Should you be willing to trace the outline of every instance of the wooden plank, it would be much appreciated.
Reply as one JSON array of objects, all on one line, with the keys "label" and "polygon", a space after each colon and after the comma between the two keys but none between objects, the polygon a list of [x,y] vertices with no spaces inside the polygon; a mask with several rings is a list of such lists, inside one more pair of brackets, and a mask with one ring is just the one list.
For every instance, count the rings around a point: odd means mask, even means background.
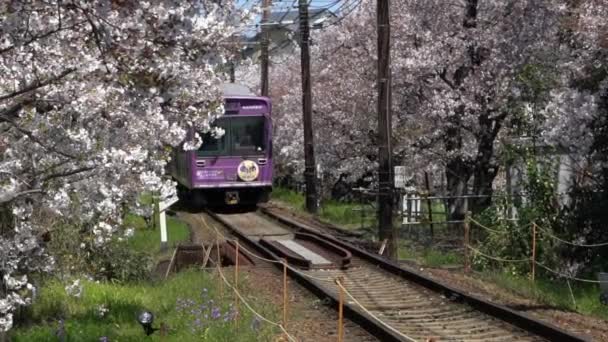
[{"label": "wooden plank", "polygon": [[176,247],[173,254],[169,265],[166,271],[165,275],[165,279],[167,279],[170,273],[172,268],[173,268],[176,258],[177,253],[179,246],[176,246]]},{"label": "wooden plank", "polygon": [[203,250],[205,254],[204,256],[203,263],[201,268],[207,267],[206,266],[209,260],[212,249],[212,246],[210,246],[205,252],[205,248],[203,244]]}]

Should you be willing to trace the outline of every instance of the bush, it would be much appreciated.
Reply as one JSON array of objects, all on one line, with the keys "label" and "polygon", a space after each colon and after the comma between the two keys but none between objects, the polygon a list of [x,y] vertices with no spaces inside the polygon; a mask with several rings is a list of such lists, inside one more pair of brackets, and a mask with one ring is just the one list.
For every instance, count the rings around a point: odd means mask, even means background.
[{"label": "bush", "polygon": [[[490,268],[507,268],[510,273],[523,275],[530,271],[530,262],[524,262],[531,258],[532,250],[532,225],[535,224],[552,232],[554,226],[560,222],[560,210],[553,181],[554,176],[551,172],[554,168],[551,162],[540,163],[532,154],[526,162],[526,179],[524,185],[525,200],[521,198],[511,199],[507,196],[496,196],[493,205],[480,214],[476,219],[486,227],[491,227],[492,231],[472,225],[472,235],[475,239],[475,243],[483,253],[502,259],[511,260],[526,260],[521,262],[506,262],[494,261],[483,256],[474,254],[473,264],[481,269]],[[561,266],[559,259],[560,246],[556,245],[552,239],[545,234],[536,233],[536,260],[549,267]],[[507,214],[514,206],[517,213],[517,221],[510,220]]]},{"label": "bush", "polygon": [[124,240],[111,243],[98,250],[93,257],[89,258],[89,263],[92,267],[96,279],[116,280],[124,282],[142,280],[148,278],[154,266],[154,259],[150,253],[129,248],[129,243]]},{"label": "bush", "polygon": [[51,233],[48,247],[56,261],[56,272],[63,280],[73,275],[87,275],[96,279],[101,279],[119,281],[133,281],[147,278],[153,266],[153,259],[150,252],[130,248],[128,239],[119,232],[103,245],[96,245],[94,233],[68,224],[57,224]]}]

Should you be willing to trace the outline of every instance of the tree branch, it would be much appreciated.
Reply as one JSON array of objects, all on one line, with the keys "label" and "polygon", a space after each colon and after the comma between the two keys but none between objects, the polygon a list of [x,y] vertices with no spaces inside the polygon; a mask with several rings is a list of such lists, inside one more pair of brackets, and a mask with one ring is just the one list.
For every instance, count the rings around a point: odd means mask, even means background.
[{"label": "tree branch", "polygon": [[0,122],[11,122],[9,118],[14,118],[21,110],[26,103],[16,103],[8,108],[1,112],[0,113]]},{"label": "tree branch", "polygon": [[448,79],[446,75],[447,74],[447,70],[445,67],[442,71],[437,73],[440,79],[444,81],[452,90],[456,90],[456,86]]},{"label": "tree branch", "polygon": [[44,191],[41,189],[30,189],[32,190],[27,190],[15,193],[3,193],[5,194],[0,193],[0,203],[4,203],[9,202],[19,197],[35,193],[41,193]]},{"label": "tree branch", "polygon": [[85,172],[90,171],[95,169],[97,167],[82,167],[76,169],[70,170],[63,172],[52,174],[43,178],[42,181],[44,182],[57,178],[66,177]]},{"label": "tree branch", "polygon": [[50,147],[45,144],[39,139],[35,136],[34,136],[32,132],[21,127],[14,121],[10,118],[0,114],[0,122],[4,121],[10,123],[13,127],[36,143],[41,146],[45,149],[59,154],[65,157],[73,159],[77,159],[77,157],[73,155],[66,152],[61,151],[53,147]]},{"label": "tree branch", "polygon": [[1,101],[21,95],[37,89],[48,85],[58,81],[72,73],[78,69],[74,68],[68,68],[59,74],[48,79],[44,81],[36,81],[25,87],[24,88],[8,94],[0,96],[0,101]]}]

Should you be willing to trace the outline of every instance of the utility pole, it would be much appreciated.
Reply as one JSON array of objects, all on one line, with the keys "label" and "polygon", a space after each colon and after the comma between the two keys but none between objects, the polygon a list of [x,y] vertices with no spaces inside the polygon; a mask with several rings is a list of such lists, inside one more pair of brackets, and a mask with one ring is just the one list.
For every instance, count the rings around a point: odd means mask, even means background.
[{"label": "utility pole", "polygon": [[318,206],[316,188],[316,167],[314,153],[313,133],[312,124],[312,98],[310,72],[309,35],[308,6],[308,0],[299,0],[300,41],[301,55],[302,104],[303,108],[304,143],[305,165],[305,172],[304,172],[306,188],[306,207],[308,212],[315,214],[317,213]]},{"label": "utility pole", "polygon": [[397,233],[393,227],[392,217],[393,209],[393,192],[394,194],[391,137],[391,91],[390,58],[390,22],[389,18],[390,0],[377,0],[377,35],[378,73],[377,77],[378,87],[378,135],[379,153],[378,157],[379,165],[378,225],[380,241],[388,239],[388,257],[396,260],[398,249]]},{"label": "utility pole", "polygon": [[263,10],[261,24],[262,39],[261,44],[261,96],[269,96],[269,78],[268,74],[269,64],[269,33],[267,25],[269,19],[272,0],[263,0]]},{"label": "utility pole", "polygon": [[229,65],[230,77],[230,83],[235,83],[235,64],[232,60]]}]

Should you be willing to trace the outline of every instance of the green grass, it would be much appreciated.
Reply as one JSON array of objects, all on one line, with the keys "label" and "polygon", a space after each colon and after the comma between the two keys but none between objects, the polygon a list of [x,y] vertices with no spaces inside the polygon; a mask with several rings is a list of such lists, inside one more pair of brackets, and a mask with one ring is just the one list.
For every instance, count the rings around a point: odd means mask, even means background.
[{"label": "green grass", "polygon": [[[278,333],[275,327],[259,322],[245,306],[241,304],[238,329],[229,316],[234,298],[232,292],[224,285],[225,298],[220,298],[218,289],[220,280],[217,276],[204,272],[188,270],[175,275],[164,282],[97,282],[84,281],[82,295],[78,298],[67,295],[65,288],[67,284],[56,279],[45,279],[32,306],[24,308],[16,320],[17,324],[10,334],[13,341],[55,341],[60,319],[64,320],[65,341],[98,341],[104,335],[111,341],[227,341],[271,341]],[[171,251],[160,253],[160,229],[148,228],[143,218],[130,214],[125,217],[125,226],[135,228],[134,236],[124,242],[128,248],[160,258]],[[258,292],[250,290],[246,280],[239,283],[240,292],[255,309],[273,321],[278,321],[278,312],[263,298],[259,298]],[[167,336],[161,337],[158,331],[148,339],[136,319],[138,314],[145,309],[155,314],[155,329],[163,322],[168,328]],[[169,246],[189,239],[190,233],[188,226],[174,217],[167,217]],[[103,317],[99,313],[100,305],[110,310]],[[212,308],[219,310],[220,318],[213,318]],[[228,280],[232,281],[232,273],[227,271]]]},{"label": "green grass", "polygon": [[[377,229],[377,222],[376,211],[373,207],[366,205],[361,206],[358,202],[347,203],[330,200],[323,200],[319,209],[319,218],[330,223],[346,228],[351,229],[363,228],[372,232]],[[285,188],[275,187],[272,193],[272,199],[287,205],[298,211],[305,211],[305,195]],[[433,218],[433,222],[442,222],[446,221],[445,209],[443,203],[437,200],[432,200]],[[414,228],[420,230],[427,230],[431,228],[428,223],[428,202],[422,199],[421,208],[423,217],[419,220],[426,222],[419,225],[415,225]],[[445,233],[446,229],[446,225],[442,223],[438,223],[434,225],[435,234],[440,235]],[[399,214],[394,216],[394,225],[398,227],[402,225],[402,219]]]},{"label": "green grass", "polygon": [[271,194],[271,199],[282,202],[294,208],[294,209],[303,210],[305,207],[305,200],[304,195],[295,191],[289,189],[278,187],[273,187]]},{"label": "green grass", "polygon": [[553,306],[560,309],[564,309],[578,312],[585,315],[589,315],[599,317],[603,319],[608,319],[608,309],[599,302],[600,290],[596,284],[584,284],[575,282],[571,282],[572,290],[575,302],[572,300],[572,296],[566,282],[560,279],[552,280],[538,278],[533,282],[527,277],[515,275],[502,271],[496,271],[494,272],[485,272],[481,274],[483,279],[494,283],[501,287],[521,296],[533,299],[537,302]]},{"label": "green grass", "polygon": [[399,249],[399,260],[407,260],[414,261],[422,266],[431,267],[453,266],[458,265],[462,265],[462,256],[455,252],[447,251],[442,251],[431,248],[415,248],[406,243],[402,243]]},{"label": "green grass", "polygon": [[[160,254],[160,229],[157,227],[154,229],[147,227],[143,218],[132,214],[127,214],[124,220],[125,227],[130,227],[134,228],[135,232],[134,236],[128,240],[128,246],[133,249],[147,252],[155,256],[165,256]],[[167,235],[169,249],[181,242],[188,241],[190,237],[189,227],[183,222],[172,216],[167,216]]]},{"label": "green grass", "polygon": [[[230,310],[230,305],[233,301],[233,295],[228,295],[224,298],[219,298],[218,278],[207,273],[192,271],[186,271],[176,275],[165,282],[154,284],[120,284],[84,282],[84,289],[80,298],[69,296],[65,293],[64,285],[57,281],[52,281],[42,288],[36,301],[26,314],[29,322],[11,332],[14,342],[57,341],[56,332],[59,319],[64,319],[66,341],[99,341],[100,337],[105,336],[111,341],[204,341],[270,341],[277,331],[267,324],[261,322],[257,328],[252,315],[242,304],[239,319],[239,327],[238,332],[234,323],[223,319]],[[147,339],[141,326],[136,321],[137,314],[144,309],[149,310],[155,314],[154,327],[159,327],[161,322],[168,326],[168,335],[162,339],[158,331]],[[244,281],[239,285],[249,302],[259,312],[273,320],[277,321],[278,313],[262,298],[253,298],[246,296],[249,291]],[[183,310],[178,309],[179,299],[197,302]],[[218,319],[213,319],[211,313],[212,307],[219,308],[222,316]],[[98,308],[102,304],[110,310],[104,317],[100,317]],[[200,308],[200,305],[207,305],[202,313],[193,314],[190,310]],[[196,328],[196,317],[201,319],[201,328]],[[207,289],[207,293],[203,296],[203,289]]]},{"label": "green grass", "polygon": [[[361,228],[361,213],[359,210],[361,206],[357,203],[345,203],[332,200],[323,200],[319,209],[319,218],[327,222],[349,229]],[[292,190],[277,187],[273,188],[272,199],[287,205],[300,212],[305,211],[305,195]],[[367,207],[367,212],[364,213],[363,224],[364,228],[376,225],[375,213],[368,212],[372,209]]]}]

